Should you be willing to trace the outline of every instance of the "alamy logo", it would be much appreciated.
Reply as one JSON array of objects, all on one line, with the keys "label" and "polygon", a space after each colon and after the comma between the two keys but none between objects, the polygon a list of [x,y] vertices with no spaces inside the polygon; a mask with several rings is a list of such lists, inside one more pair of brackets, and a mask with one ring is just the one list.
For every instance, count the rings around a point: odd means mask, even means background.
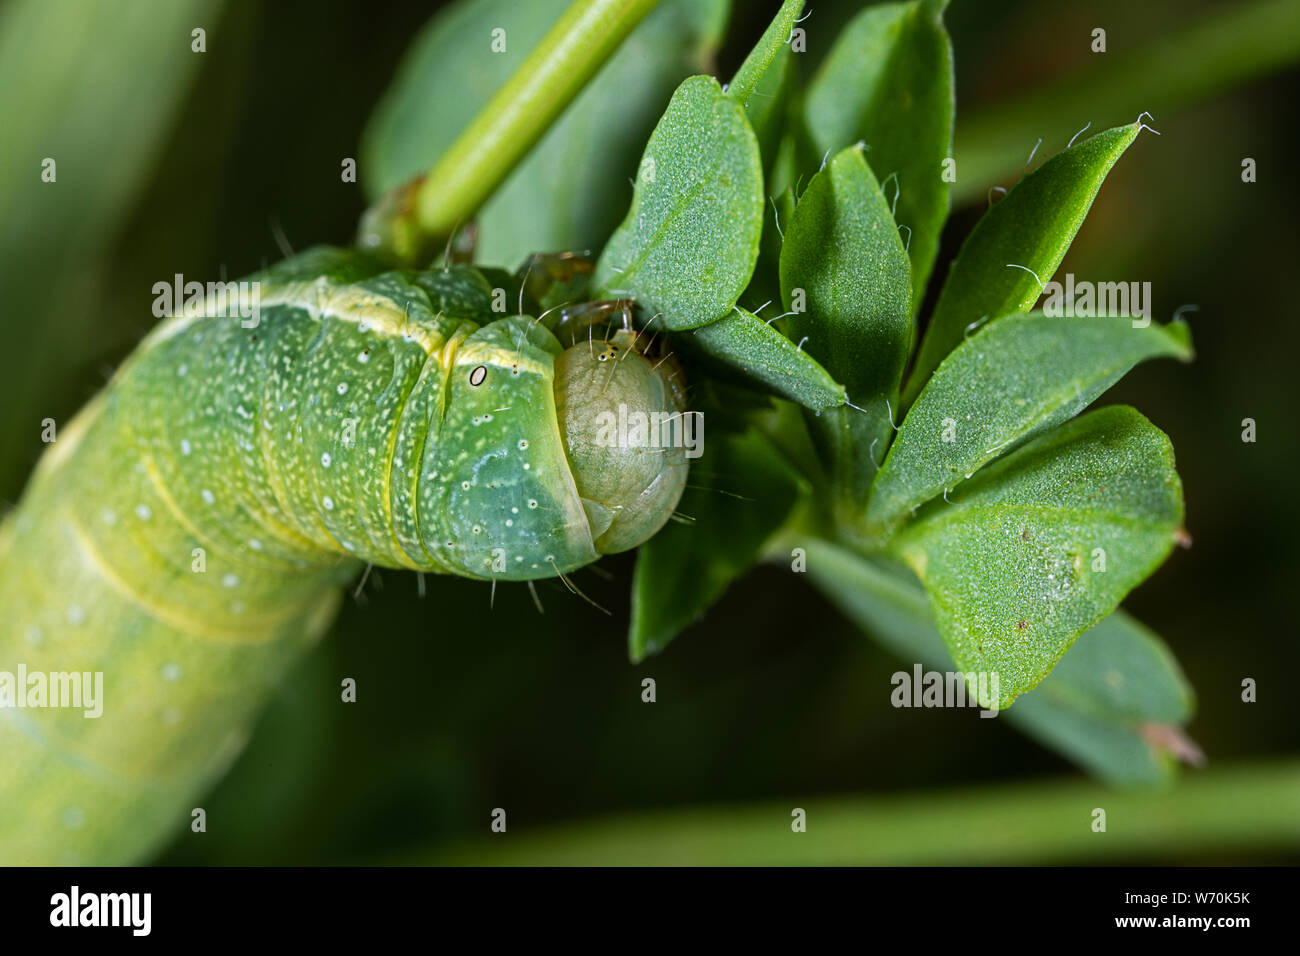
[{"label": "alamy logo", "polygon": [[648,414],[642,410],[629,411],[626,404],[620,403],[617,413],[603,410],[596,418],[598,429],[595,443],[602,447],[662,449],[678,447],[683,448],[687,459],[699,458],[702,454],[704,424],[702,412],[676,412],[656,411]]},{"label": "alamy logo", "polygon": [[25,664],[19,663],[16,672],[0,671],[0,708],[81,708],[86,718],[99,718],[103,712],[103,672],[28,672]]},{"label": "alamy logo", "polygon": [[981,707],[980,718],[996,717],[998,713],[999,683],[997,672],[951,672],[923,671],[922,664],[916,663],[912,672],[899,671],[892,674],[891,681],[895,688],[891,693],[891,704],[897,708]]},{"label": "alamy logo", "polygon": [[187,317],[239,317],[243,328],[256,328],[260,323],[260,281],[234,281],[201,283],[196,281],[186,282],[182,274],[177,273],[172,283],[161,281],[151,287],[154,294],[153,314],[159,318],[183,315]]},{"label": "alamy logo", "polygon": [[1054,281],[1047,282],[1042,291],[1046,298],[1043,303],[1044,314],[1049,317],[1083,317],[1130,316],[1134,328],[1145,328],[1151,324],[1151,282],[1076,282],[1073,273],[1066,273],[1064,284]]},{"label": "alamy logo", "polygon": [[73,885],[68,893],[56,893],[51,898],[50,925],[56,927],[130,927],[134,936],[148,936],[151,931],[151,893],[81,893],[78,886]]}]

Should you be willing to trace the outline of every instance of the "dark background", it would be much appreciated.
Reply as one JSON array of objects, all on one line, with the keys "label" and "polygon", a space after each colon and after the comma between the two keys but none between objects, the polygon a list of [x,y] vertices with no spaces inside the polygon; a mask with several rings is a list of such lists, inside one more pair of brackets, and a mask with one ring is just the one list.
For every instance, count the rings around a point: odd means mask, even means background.
[{"label": "dark background", "polygon": [[[952,711],[894,710],[887,698],[896,661],[848,624],[798,577],[775,567],[758,569],[660,657],[631,667],[624,644],[632,557],[624,555],[578,575],[579,586],[614,613],[608,618],[549,582],[538,587],[547,614],[539,617],[524,586],[501,587],[490,610],[488,585],[430,578],[422,601],[413,575],[379,571],[270,707],[249,749],[208,800],[209,835],[184,834],[163,859],[182,863],[369,862],[485,832],[491,807],[510,807],[512,829],[638,810],[963,786],[1075,775],[1080,771],[1002,725]],[[1288,683],[1300,664],[1295,621],[1298,440],[1294,268],[1297,258],[1294,110],[1300,79],[1293,69],[1155,118],[1162,137],[1143,135],[1113,171],[1061,271],[1092,278],[1152,282],[1158,322],[1190,302],[1197,362],[1141,366],[1104,399],[1134,404],[1172,437],[1186,490],[1191,549],[1178,551],[1125,605],[1170,643],[1198,694],[1200,710],[1189,728],[1211,764],[1296,752],[1300,701]],[[292,246],[349,242],[364,204],[359,186],[339,182],[339,157],[356,155],[361,130],[410,39],[437,5],[333,0],[303,4],[236,1],[208,26],[208,52],[142,190],[105,254],[109,282],[88,342],[40,382],[42,407],[62,422],[89,397],[153,322],[147,308],[121,294],[173,274],[237,277],[281,257],[271,231],[277,222]],[[1217,4],[1184,2],[1058,4],[955,1],[946,17],[956,52],[958,118],[1094,62],[1087,43],[1093,26],[1107,27],[1112,51],[1137,48]],[[728,75],[764,27],[768,5],[739,3],[718,69]],[[813,61],[857,4],[818,1],[807,27]],[[955,207],[935,270],[939,278],[985,205]],[[12,463],[0,494],[13,501],[42,446],[30,428],[25,460]],[[1024,130],[1025,157],[1039,135],[1059,144],[1080,124],[1065,116],[1051,129]],[[337,687],[345,675],[358,680],[359,702],[340,706]],[[1240,703],[1242,678],[1259,680],[1259,704]],[[657,679],[658,704],[640,703],[643,676]],[[1258,160],[1259,183],[1240,182],[1244,156]],[[1258,442],[1241,442],[1241,419],[1258,422]],[[1131,110],[1116,125],[1148,107],[1136,89]],[[1242,862],[1231,853],[1195,862]]]}]

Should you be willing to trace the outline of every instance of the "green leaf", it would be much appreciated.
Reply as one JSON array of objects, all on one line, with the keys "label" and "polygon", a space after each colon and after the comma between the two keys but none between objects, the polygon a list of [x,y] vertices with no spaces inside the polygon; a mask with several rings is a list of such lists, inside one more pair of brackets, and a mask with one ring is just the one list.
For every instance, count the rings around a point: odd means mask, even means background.
[{"label": "green leaf", "polygon": [[737,307],[730,315],[695,330],[681,340],[686,347],[697,346],[707,357],[741,373],[746,380],[760,385],[772,393],[814,410],[844,405],[847,396],[844,388],[816,361],[768,323]]},{"label": "green leaf", "polygon": [[[1150,784],[1168,778],[1173,765],[1166,752],[1153,743],[1150,728],[1175,728],[1189,721],[1193,706],[1192,692],[1170,651],[1154,633],[1120,610],[1086,632],[1038,687],[1027,693],[999,716],[1022,732],[1088,769],[1091,773],[1117,785]],[[805,543],[808,574],[815,585],[855,623],[907,662],[941,670],[953,667],[951,657],[935,625],[924,591],[913,576],[893,565],[867,559],[834,544],[816,540]]]},{"label": "green leaf", "polygon": [[944,160],[951,159],[955,105],[952,48],[941,18],[945,3],[915,2],[868,7],[845,27],[809,86],[804,114],[808,130],[819,155],[860,140],[866,144],[868,163],[882,183],[895,179],[887,194],[892,198],[897,190],[896,222],[910,230],[908,250],[912,265],[913,310],[919,307],[938,248],[939,236],[949,209],[950,177],[945,176]]},{"label": "green leaf", "polygon": [[[515,266],[532,252],[599,250],[625,212],[628,180],[635,176],[640,144],[646,140],[677,83],[700,69],[717,45],[729,0],[665,0],[638,27],[478,213],[478,260]],[[363,136],[361,170],[368,195],[375,199],[423,172],[440,157],[564,11],[570,0],[538,0],[524,5],[511,0],[474,0],[453,5],[433,18],[417,38]],[[506,52],[487,54],[487,39],[498,26],[507,32]]]},{"label": "green leaf", "polygon": [[764,439],[752,432],[725,433],[709,439],[704,460],[709,468],[708,487],[688,486],[677,510],[691,518],[688,523],[672,522],[639,549],[633,585],[629,653],[634,663],[662,650],[683,628],[699,618],[756,559],[764,543],[783,522],[793,506],[798,486],[792,471]]},{"label": "green leaf", "polygon": [[926,586],[940,630],[960,670],[996,674],[1002,707],[1040,682],[1080,634],[1107,616],[1130,590],[1147,577],[1171,551],[1183,516],[1182,490],[1167,437],[1132,408],[1116,406],[1093,412],[1035,439],[974,477],[951,503],[935,502],[890,542],[893,553],[909,565]]},{"label": "green leaf", "polygon": [[750,279],[757,256],[763,216],[762,168],[757,141],[740,104],[725,95],[712,77],[696,76],[681,83],[649,141],[640,166],[631,210],[609,241],[597,264],[592,284],[610,296],[634,296],[650,315],[661,313],[663,325],[672,330],[693,328],[723,317],[731,310]]},{"label": "green leaf", "polygon": [[1081,636],[1052,672],[1036,689],[1022,697],[1006,714],[1018,728],[1041,743],[1068,756],[1096,776],[1117,784],[1155,784],[1169,777],[1179,755],[1192,760],[1198,752],[1190,743],[1180,729],[1190,718],[1194,705],[1193,694],[1172,654],[1156,635],[1121,609]]},{"label": "green leaf", "polygon": [[1056,271],[1110,169],[1136,137],[1140,129],[1136,124],[1104,131],[1055,155],[1027,176],[985,214],[965,242],[942,289],[904,395],[909,405],[941,360],[959,343],[971,323],[1029,310]]},{"label": "green leaf", "polygon": [[798,94],[799,79],[797,66],[789,47],[784,47],[775,60],[764,73],[755,89],[745,103],[746,116],[758,140],[766,185],[771,187],[792,111],[792,104]]},{"label": "green leaf", "polygon": [[806,349],[848,388],[851,398],[863,398],[896,390],[904,361],[910,326],[908,305],[909,267],[902,243],[878,184],[859,149],[851,147],[840,152],[808,185],[786,226],[780,261],[781,286],[787,309],[794,313],[788,320],[792,340],[806,339]]},{"label": "green leaf", "polygon": [[787,50],[792,28],[803,6],[804,0],[785,0],[774,19],[740,67],[727,87],[726,94],[742,103],[749,109],[751,100],[766,76],[782,57],[782,51]]},{"label": "green leaf", "polygon": [[1141,360],[1164,356],[1188,360],[1192,355],[1187,327],[1181,323],[1135,327],[1130,317],[1049,317],[1037,312],[989,323],[947,356],[907,415],[873,485],[867,521],[880,531],[889,531],[912,510],[958,483],[1024,439],[1074,417]]},{"label": "green leaf", "polygon": [[808,185],[786,226],[780,259],[781,288],[787,310],[790,338],[820,362],[836,381],[843,383],[856,408],[824,411],[811,423],[823,457],[833,463],[836,483],[843,495],[842,506],[859,511],[874,473],[873,446],[883,447],[890,428],[889,404],[895,399],[911,333],[909,263],[883,195],[860,150],[852,146],[840,152]]},{"label": "green leaf", "polygon": [[885,83],[894,51],[900,42],[904,22],[915,9],[915,3],[885,3],[866,7],[842,31],[821,65],[809,82],[805,98],[804,117],[809,135],[820,155],[829,150],[838,150],[860,138],[859,131]]}]

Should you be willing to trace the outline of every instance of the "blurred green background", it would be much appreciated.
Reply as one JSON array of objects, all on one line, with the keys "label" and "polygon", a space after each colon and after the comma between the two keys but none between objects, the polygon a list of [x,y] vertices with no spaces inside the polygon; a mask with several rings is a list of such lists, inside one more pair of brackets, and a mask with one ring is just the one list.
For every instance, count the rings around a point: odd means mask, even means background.
[{"label": "blurred green background", "polygon": [[[935,806],[962,807],[966,789],[1075,779],[1081,807],[1106,799],[1103,788],[1005,725],[961,711],[892,709],[890,676],[900,665],[784,568],[760,568],[660,656],[633,668],[624,647],[632,557],[624,554],[578,576],[579,586],[613,613],[609,618],[550,582],[538,586],[547,613],[539,616],[524,586],[500,588],[490,608],[488,584],[429,578],[421,600],[414,575],[375,571],[332,633],[290,678],[226,780],[206,800],[208,833],[183,833],[161,859],[171,863],[308,863],[434,860],[449,847],[487,835],[491,809],[506,807],[512,834],[626,813],[767,802],[792,807],[841,796],[927,792]],[[0,300],[6,304],[0,390],[6,412],[0,451],[0,496],[13,503],[41,450],[40,419],[69,420],[153,323],[151,285],[178,272],[196,278],[236,277],[280,258],[276,229],[297,249],[316,242],[349,243],[365,202],[359,185],[340,182],[341,159],[358,156],[361,132],[411,38],[439,5],[328,0],[307,4],[207,0],[22,3],[0,3],[0,84],[6,106],[0,168]],[[1080,99],[1032,114],[1010,143],[1001,135],[992,146],[1042,160],[1090,120],[1094,132],[1152,110],[1160,137],[1144,135],[1111,174],[1063,267],[1082,279],[1151,281],[1157,321],[1192,302],[1197,362],[1144,365],[1105,398],[1135,405],[1172,436],[1186,490],[1191,549],[1180,551],[1124,605],[1167,640],[1200,698],[1190,732],[1209,756],[1208,768],[1297,754],[1300,699],[1285,682],[1300,666],[1294,614],[1300,504],[1290,470],[1300,462],[1295,362],[1300,342],[1289,281],[1300,254],[1293,120],[1300,75],[1290,66],[1163,111],[1135,84],[1122,106]],[[1015,183],[1019,164],[974,185],[962,180],[963,136],[990,129],[1000,106],[1082,70],[1106,71],[1189,23],[1239,4],[1165,0],[1046,5],[1022,0],[954,1],[946,16],[957,58],[959,197],[939,255],[939,277],[983,209],[988,187]],[[1295,833],[1270,849],[1117,849],[1134,862],[1275,862],[1300,860]],[[769,5],[738,3],[717,66],[728,76],[765,25]],[[818,0],[807,23],[807,74],[859,3]],[[43,156],[58,157],[58,189],[38,180]],[[341,678],[357,679],[358,703],[338,703]],[[1109,53],[1090,53],[1093,28],[1106,28]],[[1241,183],[1242,158],[1258,161],[1258,183]],[[1240,682],[1258,680],[1259,702],[1242,704]],[[641,679],[657,680],[657,703],[641,703]],[[206,29],[206,53],[189,52],[193,27]],[[1241,442],[1241,420],[1258,422],[1258,442]]]}]

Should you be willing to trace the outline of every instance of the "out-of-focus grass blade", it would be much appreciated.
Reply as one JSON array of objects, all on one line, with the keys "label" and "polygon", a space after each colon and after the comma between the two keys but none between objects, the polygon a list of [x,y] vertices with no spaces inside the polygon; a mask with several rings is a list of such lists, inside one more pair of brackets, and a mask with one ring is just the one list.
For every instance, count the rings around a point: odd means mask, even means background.
[{"label": "out-of-focus grass blade", "polygon": [[[1016,782],[1002,786],[897,795],[800,800],[809,824],[806,832],[791,836],[791,800],[622,815],[604,820],[581,821],[535,831],[505,841],[486,836],[446,848],[409,853],[388,862],[429,865],[627,866],[632,865],[996,865],[1142,861],[1195,862],[1214,852],[1240,853],[1252,849],[1278,853],[1300,846],[1300,820],[1293,810],[1300,793],[1300,760],[1288,759],[1222,768],[1164,789],[1118,792],[1091,781]],[[1066,825],[1103,800],[1110,826],[1124,836],[1101,839],[1089,826]]]},{"label": "out-of-focus grass blade", "polygon": [[[1057,143],[1064,142],[1071,133],[1090,121],[1094,129],[1132,120],[1140,111],[1152,111],[1155,116],[1222,92],[1300,60],[1300,4],[1292,0],[1259,0],[1221,5],[1221,12],[1175,30],[1129,53],[1114,52],[1099,58],[1096,66],[1047,85],[1037,86],[1024,97],[974,113],[959,122],[954,153],[959,169],[952,196],[957,204],[984,200],[990,187],[1019,172],[1034,136],[1059,132]],[[1049,152],[1055,144],[1050,140],[1043,145]]]},{"label": "out-of-focus grass blade", "polygon": [[[4,147],[0,152],[0,296],[6,347],[0,351],[0,394],[10,426],[0,432],[0,493],[11,495],[39,449],[41,420],[57,410],[42,407],[43,382],[60,377],[88,354],[86,331],[95,325],[96,268],[99,257],[141,191],[188,84],[205,56],[191,50],[191,30],[207,30],[206,43],[213,43],[221,0],[170,0],[166,3],[118,3],[111,0],[13,0],[0,9],[0,112],[4,125]],[[46,160],[53,160],[53,182],[42,181]]]}]

